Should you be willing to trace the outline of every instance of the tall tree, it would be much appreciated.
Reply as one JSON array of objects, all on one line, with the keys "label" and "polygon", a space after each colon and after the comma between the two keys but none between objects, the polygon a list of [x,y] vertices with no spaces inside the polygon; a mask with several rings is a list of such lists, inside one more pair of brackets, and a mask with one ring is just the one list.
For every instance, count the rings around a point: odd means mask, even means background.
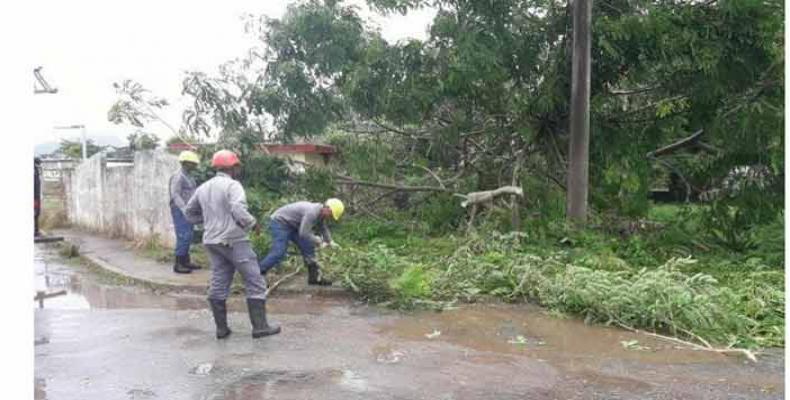
[{"label": "tall tree", "polygon": [[[404,12],[428,4],[438,9],[426,40],[386,41],[357,14],[357,10],[338,1],[305,0],[291,4],[282,19],[261,18],[250,23],[264,47],[219,75],[189,74],[184,90],[196,99],[190,122],[208,121],[229,131],[261,136],[274,133],[284,139],[321,134],[339,128],[378,138],[388,135],[409,143],[402,158],[445,173],[439,178],[463,180],[483,191],[511,182],[520,156],[525,162],[521,175],[539,175],[565,189],[571,145],[571,105],[573,14],[567,2],[552,0],[368,0],[376,10]],[[589,119],[589,180],[589,194],[572,198],[587,198],[596,209],[611,209],[629,216],[644,215],[648,206],[647,195],[656,168],[673,168],[693,182],[695,176],[722,177],[737,164],[771,164],[776,172],[783,170],[783,128],[783,6],[779,0],[649,1],[606,0],[588,4],[588,20],[594,18],[597,28],[588,36],[590,53],[589,84]],[[681,155],[645,156],[653,151],[690,136],[703,128],[704,134],[693,142],[714,151]],[[268,133],[259,121],[270,117],[276,130]]]},{"label": "tall tree", "polygon": [[[82,143],[77,140],[72,140],[62,139],[58,151],[71,158],[78,159],[82,159]],[[102,151],[103,147],[96,145],[92,139],[88,139],[86,142],[86,152],[88,158],[101,151]]]},{"label": "tall tree", "polygon": [[[161,111],[168,106],[169,102],[165,99],[154,95],[140,83],[126,78],[122,83],[112,83],[118,97],[108,111],[107,117],[108,121],[118,124],[127,123],[139,128],[143,128],[153,123],[157,123],[163,125],[175,136],[179,138],[188,145],[194,141],[187,139],[182,131],[173,126],[161,115]],[[146,141],[145,145],[149,147],[152,143],[156,148],[156,142]],[[147,134],[140,134],[140,138],[145,139]]]}]

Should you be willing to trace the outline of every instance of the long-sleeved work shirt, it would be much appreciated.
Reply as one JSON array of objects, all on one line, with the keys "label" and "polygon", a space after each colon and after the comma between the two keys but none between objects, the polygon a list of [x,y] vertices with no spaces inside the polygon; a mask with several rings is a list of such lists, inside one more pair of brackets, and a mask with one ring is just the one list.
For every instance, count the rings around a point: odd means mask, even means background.
[{"label": "long-sleeved work shirt", "polygon": [[312,228],[318,223],[324,241],[329,244],[332,240],[331,235],[327,225],[320,216],[320,212],[324,205],[320,203],[314,203],[305,201],[301,201],[286,205],[278,209],[271,215],[271,219],[289,226],[293,228],[298,229],[298,233],[301,238],[312,241],[317,244],[321,243],[322,239],[312,233]]},{"label": "long-sleeved work shirt", "polygon": [[40,204],[41,194],[41,186],[40,171],[40,167],[34,164],[34,200],[35,208],[39,208]]},{"label": "long-sleeved work shirt", "polygon": [[218,172],[215,177],[202,184],[188,202],[185,209],[185,216],[188,221],[194,224],[204,223],[203,244],[220,244],[231,245],[237,242],[249,241],[248,232],[256,225],[256,219],[248,211],[245,191],[241,184],[224,173]]},{"label": "long-sleeved work shirt", "polygon": [[170,198],[170,206],[174,205],[183,212],[184,212],[187,203],[194,193],[197,187],[195,179],[190,176],[182,167],[179,171],[170,178],[169,188]]}]

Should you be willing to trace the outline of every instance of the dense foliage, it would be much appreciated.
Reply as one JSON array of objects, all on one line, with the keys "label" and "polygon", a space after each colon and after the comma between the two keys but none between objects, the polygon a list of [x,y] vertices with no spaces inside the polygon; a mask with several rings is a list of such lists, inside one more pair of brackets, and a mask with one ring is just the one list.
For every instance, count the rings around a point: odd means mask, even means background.
[{"label": "dense foliage", "polygon": [[[282,18],[250,19],[248,27],[266,46],[253,51],[248,59],[226,64],[217,78],[194,72],[184,82],[185,92],[195,98],[194,108],[185,113],[185,123],[194,132],[207,132],[212,123],[225,134],[249,132],[260,137],[289,139],[319,135],[339,128],[378,138],[386,132],[409,140],[399,157],[463,176],[474,175],[473,189],[490,189],[509,182],[515,170],[549,176],[562,186],[566,162],[570,68],[570,10],[566,2],[538,0],[520,1],[437,0],[433,1],[369,0],[370,5],[379,10],[406,12],[414,7],[431,6],[438,8],[428,39],[389,43],[359,15],[358,10],[339,1],[308,0],[293,3]],[[640,217],[648,211],[647,195],[658,171],[679,173],[695,195],[718,186],[736,166],[768,167],[762,191],[783,194],[783,5],[780,1],[718,0],[704,2],[666,1],[604,1],[594,3],[591,157],[592,200],[595,208]],[[683,150],[648,158],[648,153],[701,130],[703,134]],[[774,205],[783,203],[783,195],[765,198]],[[260,121],[273,121],[276,130],[268,131]]]},{"label": "dense foliage", "polygon": [[[345,250],[321,254],[329,273],[363,298],[400,307],[429,306],[491,298],[513,301],[535,300],[557,311],[582,315],[590,321],[628,325],[726,345],[767,346],[784,344],[784,262],[783,3],[777,0],[643,1],[594,1],[592,46],[590,192],[594,214],[588,229],[574,231],[564,225],[571,59],[571,17],[568,3],[548,0],[368,0],[369,5],[382,12],[402,12],[427,5],[438,9],[426,40],[387,41],[351,6],[336,0],[293,2],[281,18],[249,18],[247,27],[263,44],[245,57],[222,66],[218,75],[191,71],[183,81],[184,93],[194,101],[183,117],[184,129],[195,137],[217,134],[217,145],[201,147],[205,159],[218,147],[231,147],[242,154],[250,207],[260,219],[287,201],[338,196],[347,201],[349,214],[335,231]],[[340,151],[329,169],[308,168],[305,174],[292,174],[286,163],[260,154],[256,147],[268,140],[289,141],[308,137],[335,145]],[[524,199],[497,201],[473,225],[456,195],[513,184],[525,189]],[[659,206],[649,200],[652,190],[666,185],[683,205]],[[257,252],[268,251],[268,234],[253,237]],[[118,119],[131,107],[116,108]]]}]

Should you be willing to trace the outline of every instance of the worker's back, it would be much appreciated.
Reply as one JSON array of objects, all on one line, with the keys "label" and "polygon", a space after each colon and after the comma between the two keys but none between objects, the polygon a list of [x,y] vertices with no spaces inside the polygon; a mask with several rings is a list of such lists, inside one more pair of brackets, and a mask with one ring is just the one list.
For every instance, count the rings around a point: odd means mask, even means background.
[{"label": "worker's back", "polygon": [[219,172],[215,177],[206,182],[197,189],[194,196],[187,207],[188,214],[192,214],[194,210],[193,199],[198,202],[201,210],[204,227],[203,244],[232,244],[236,242],[249,240],[247,232],[255,223],[255,218],[248,214],[244,190],[240,183],[234,180],[227,175]]},{"label": "worker's back", "polygon": [[316,222],[321,209],[324,206],[320,203],[316,203],[305,201],[300,201],[291,203],[277,209],[271,216],[272,219],[298,229],[306,214],[309,218],[309,223],[312,224]]}]

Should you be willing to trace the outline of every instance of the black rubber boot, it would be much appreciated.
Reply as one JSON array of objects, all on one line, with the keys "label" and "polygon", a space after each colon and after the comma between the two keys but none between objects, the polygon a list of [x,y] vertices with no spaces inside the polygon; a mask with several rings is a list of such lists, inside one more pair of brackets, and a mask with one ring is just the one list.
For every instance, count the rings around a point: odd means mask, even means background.
[{"label": "black rubber boot", "polygon": [[248,310],[252,327],[252,338],[259,338],[280,333],[282,329],[278,326],[272,326],[267,323],[265,300],[259,299],[247,299]]},{"label": "black rubber boot", "polygon": [[324,278],[319,276],[320,274],[320,268],[319,263],[313,262],[306,263],[308,271],[308,284],[311,285],[329,286],[332,285],[332,281],[324,279]]},{"label": "black rubber boot", "polygon": [[216,335],[217,339],[223,339],[228,337],[232,333],[227,324],[227,314],[226,301],[224,300],[209,299],[209,303],[211,308],[216,327]]},{"label": "black rubber boot", "polygon": [[176,273],[191,273],[191,269],[185,264],[185,257],[183,256],[176,256],[175,258],[175,262],[173,267],[173,271]]},{"label": "black rubber boot", "polygon": [[196,270],[201,269],[203,268],[199,265],[195,264],[191,262],[191,257],[188,253],[185,257],[185,263],[184,265],[191,270]]}]

